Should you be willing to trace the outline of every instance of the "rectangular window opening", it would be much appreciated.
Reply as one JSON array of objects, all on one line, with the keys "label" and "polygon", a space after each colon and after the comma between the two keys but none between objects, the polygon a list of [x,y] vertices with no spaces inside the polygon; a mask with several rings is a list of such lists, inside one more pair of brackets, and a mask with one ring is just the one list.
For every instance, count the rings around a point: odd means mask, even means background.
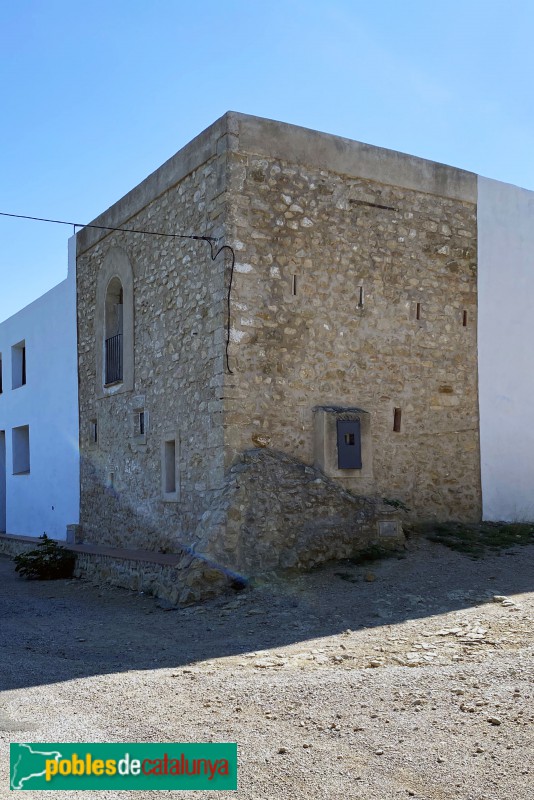
[{"label": "rectangular window opening", "polygon": [[176,440],[167,440],[164,444],[164,485],[166,494],[172,494],[176,492]]},{"label": "rectangular window opening", "polygon": [[25,385],[26,383],[26,350],[25,341],[23,341],[12,347],[12,388],[15,389]]},{"label": "rectangular window opening", "polygon": [[91,443],[96,444],[98,443],[98,428],[97,419],[92,419],[90,422],[90,435]]},{"label": "rectangular window opening", "polygon": [[30,474],[30,448],[29,425],[14,427],[12,433],[13,475]]},{"label": "rectangular window opening", "polygon": [[292,280],[292,295],[295,296],[297,295],[297,275],[293,273]]},{"label": "rectangular window opening", "polygon": [[396,432],[401,432],[401,408],[395,408],[394,410],[394,414],[393,431]]},{"label": "rectangular window opening", "polygon": [[362,470],[361,440],[361,427],[359,419],[345,420],[339,418],[336,422],[337,432],[337,441],[338,469],[349,469]]},{"label": "rectangular window opening", "polygon": [[467,327],[467,312],[465,309],[463,312],[463,323],[462,321],[463,327]]},{"label": "rectangular window opening", "polygon": [[418,302],[416,305],[416,319],[419,320],[421,319],[421,303]]},{"label": "rectangular window opening", "polygon": [[133,409],[133,434],[134,438],[137,442],[142,444],[146,443],[146,436],[149,426],[149,413],[141,406]]},{"label": "rectangular window opening", "polygon": [[363,286],[359,286],[358,289],[358,308],[363,308],[364,304],[364,290]]}]

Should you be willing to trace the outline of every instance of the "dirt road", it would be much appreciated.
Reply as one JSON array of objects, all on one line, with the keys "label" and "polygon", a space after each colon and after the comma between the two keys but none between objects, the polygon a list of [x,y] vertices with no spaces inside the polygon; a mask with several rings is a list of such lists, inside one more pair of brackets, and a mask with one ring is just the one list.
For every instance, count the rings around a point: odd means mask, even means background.
[{"label": "dirt road", "polygon": [[[200,606],[177,610],[161,608],[155,599],[119,590],[94,588],[80,581],[27,582],[16,577],[11,561],[0,557],[0,798],[9,798],[8,747],[9,741],[86,742],[238,741],[239,751],[239,791],[231,796],[245,799],[362,798],[373,800],[414,797],[423,800],[526,800],[532,796],[533,678],[534,547],[520,547],[476,561],[433,543],[413,541],[406,556],[358,567],[347,562],[265,585]],[[158,797],[160,792],[97,792],[98,800]],[[61,797],[88,797],[89,792],[62,792]],[[189,797],[188,792],[169,792],[172,797]],[[196,792],[195,798],[214,796]]]}]

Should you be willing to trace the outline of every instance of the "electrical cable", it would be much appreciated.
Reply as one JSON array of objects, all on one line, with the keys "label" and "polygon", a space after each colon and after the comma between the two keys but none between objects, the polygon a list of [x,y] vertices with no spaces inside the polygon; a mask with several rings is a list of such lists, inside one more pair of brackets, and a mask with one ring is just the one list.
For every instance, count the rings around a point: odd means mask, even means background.
[{"label": "electrical cable", "polygon": [[195,235],[190,235],[160,232],[100,225],[78,223],[67,221],[36,217],[32,216],[0,212],[0,216],[31,220],[57,224],[68,225],[77,228],[90,228],[102,230],[117,231],[150,235],[199,240],[204,240],[210,242],[217,242],[218,240],[214,237]]},{"label": "electrical cable", "polygon": [[218,256],[222,251],[227,250],[231,253],[231,260],[229,282],[227,296],[227,316],[226,339],[225,353],[226,367],[229,374],[234,374],[229,365],[229,349],[231,329],[231,318],[230,314],[231,310],[231,293],[235,263],[235,252],[231,246],[224,244],[215,251],[215,247],[212,241],[209,242],[211,253],[210,253],[212,261],[215,261]]},{"label": "electrical cable", "polygon": [[235,263],[235,251],[231,246],[226,244],[216,249],[219,238],[200,235],[170,233],[118,227],[92,224],[86,224],[10,213],[0,211],[0,216],[35,221],[72,226],[76,234],[76,228],[86,228],[157,236],[204,241],[210,246],[210,258],[214,262],[221,252],[228,250],[231,255],[231,260],[229,282],[227,296],[227,317],[225,357],[228,374],[234,374],[229,365],[229,352],[231,325],[231,294]]}]

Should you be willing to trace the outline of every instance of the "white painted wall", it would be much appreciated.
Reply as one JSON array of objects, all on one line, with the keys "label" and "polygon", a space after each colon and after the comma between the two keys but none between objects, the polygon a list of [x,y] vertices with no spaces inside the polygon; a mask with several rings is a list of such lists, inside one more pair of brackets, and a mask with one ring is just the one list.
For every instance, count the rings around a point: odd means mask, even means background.
[{"label": "white painted wall", "polygon": [[478,331],[481,466],[483,517],[488,520],[534,520],[534,425],[532,421],[534,402],[534,193],[514,186],[479,177],[478,188]]},{"label": "white painted wall", "polygon": [[6,456],[5,431],[0,430],[0,531],[5,531],[6,525]]},{"label": "white painted wall", "polygon": [[[79,466],[75,263],[73,238],[69,243],[69,266],[67,279],[21,311],[0,324],[0,351],[2,355],[3,391],[0,395],[0,431],[5,431],[6,533],[34,536],[47,535],[59,539],[66,539],[66,524],[79,522]],[[30,474],[13,475],[12,428],[29,424],[30,434]],[[12,390],[11,347],[24,339],[26,344],[26,385]]]}]

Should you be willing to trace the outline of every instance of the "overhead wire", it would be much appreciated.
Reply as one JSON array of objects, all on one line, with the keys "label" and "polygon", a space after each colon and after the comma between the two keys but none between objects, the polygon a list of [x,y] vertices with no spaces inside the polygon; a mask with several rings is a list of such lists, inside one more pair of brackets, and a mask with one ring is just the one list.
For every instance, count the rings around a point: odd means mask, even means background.
[{"label": "overhead wire", "polygon": [[69,221],[59,220],[4,212],[0,212],[0,216],[31,220],[57,224],[68,225],[77,228],[90,228],[104,230],[160,236],[189,239],[202,240],[210,242],[216,242],[218,238],[199,235],[171,233],[119,227],[93,224],[77,223]]},{"label": "overhead wire", "polygon": [[226,250],[231,254],[230,274],[227,295],[227,316],[225,357],[228,374],[233,374],[229,362],[229,350],[231,331],[231,294],[235,264],[235,250],[229,245],[225,244],[217,248],[218,238],[203,235],[171,233],[93,224],[80,223],[4,212],[0,212],[0,216],[35,221],[72,226],[76,234],[76,228],[85,228],[148,235],[161,236],[173,238],[194,240],[206,242],[210,248],[210,256],[212,261],[216,260],[220,253]]}]

